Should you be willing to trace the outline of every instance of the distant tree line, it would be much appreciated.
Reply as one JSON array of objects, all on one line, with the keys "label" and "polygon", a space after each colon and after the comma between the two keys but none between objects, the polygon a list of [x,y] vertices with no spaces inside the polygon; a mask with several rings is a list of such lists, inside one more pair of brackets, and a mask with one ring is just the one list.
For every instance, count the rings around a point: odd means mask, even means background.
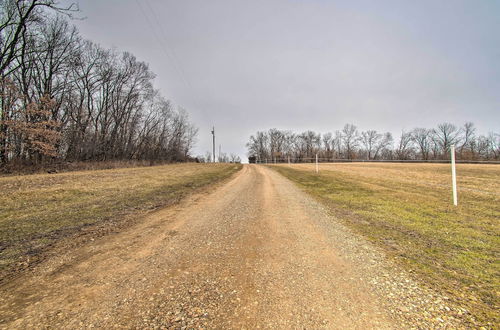
[{"label": "distant tree line", "polygon": [[[219,152],[216,156],[216,162],[221,163],[241,163],[241,158],[237,155],[233,153],[228,154],[223,152]],[[205,155],[197,156],[196,159],[198,162],[205,163],[210,163],[214,161],[213,156],[211,152],[207,151]]]},{"label": "distant tree line", "polygon": [[500,135],[496,133],[490,133],[486,135],[478,135],[473,123],[469,122],[460,127],[449,123],[443,123],[432,129],[422,128],[416,128],[410,131],[403,131],[395,142],[391,133],[373,130],[361,131],[353,124],[346,124],[342,130],[338,130],[333,133],[322,134],[311,131],[300,133],[285,130],[271,129],[267,131],[260,131],[250,137],[250,141],[247,144],[249,159],[259,161],[285,161],[289,157],[295,161],[311,161],[317,153],[319,158],[332,160],[336,159],[357,160],[442,160],[449,159],[451,145],[455,145],[457,160],[500,160]]},{"label": "distant tree line", "polygon": [[189,122],[186,111],[176,108],[153,87],[154,76],[146,63],[139,61],[132,54],[104,48],[81,37],[75,27],[67,20],[77,10],[73,5],[62,9],[55,0],[1,0],[0,5],[1,15],[0,34],[0,166],[13,162],[21,162],[34,164],[57,159],[70,161],[141,160],[183,161],[188,159],[198,130]]},{"label": "distant tree line", "polygon": [[218,157],[218,162],[225,163],[241,163],[241,158],[237,155],[233,153],[228,154],[226,153],[220,153]]}]

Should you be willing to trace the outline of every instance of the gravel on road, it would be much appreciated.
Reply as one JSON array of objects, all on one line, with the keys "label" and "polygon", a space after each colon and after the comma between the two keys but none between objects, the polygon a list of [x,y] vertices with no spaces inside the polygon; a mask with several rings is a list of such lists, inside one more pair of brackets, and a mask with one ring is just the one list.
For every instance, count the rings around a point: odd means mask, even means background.
[{"label": "gravel on road", "polygon": [[34,270],[0,287],[0,328],[110,328],[117,327],[136,328],[277,328],[281,329],[304,328],[463,328],[459,314],[467,313],[446,305],[446,297],[424,288],[385,257],[382,252],[344,227],[320,204],[279,174],[263,166],[246,165],[233,179],[210,193],[193,195],[177,205],[150,214],[136,225],[119,233],[96,239],[89,244],[70,250],[39,265]]}]

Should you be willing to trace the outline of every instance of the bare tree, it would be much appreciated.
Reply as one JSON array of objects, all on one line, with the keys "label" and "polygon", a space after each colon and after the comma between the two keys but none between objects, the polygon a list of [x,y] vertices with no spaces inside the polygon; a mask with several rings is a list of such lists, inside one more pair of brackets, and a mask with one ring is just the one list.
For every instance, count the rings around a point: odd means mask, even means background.
[{"label": "bare tree", "polygon": [[273,158],[277,157],[277,155],[282,155],[286,140],[286,136],[285,132],[278,130],[273,128],[268,131],[268,134],[270,146],[270,156]]},{"label": "bare tree", "polygon": [[462,143],[459,149],[459,154],[461,159],[467,158],[468,159],[474,159],[475,134],[476,130],[473,123],[472,122],[469,122],[465,123],[462,130],[463,132],[463,136]]},{"label": "bare tree", "polygon": [[376,146],[375,150],[374,159],[378,159],[380,155],[381,157],[387,159],[391,159],[392,157],[392,150],[393,138],[391,133],[390,132],[386,132],[383,136],[379,143]]},{"label": "bare tree", "polygon": [[241,158],[235,154],[231,153],[229,156],[229,162],[232,163],[241,163]]},{"label": "bare tree", "polygon": [[412,150],[414,140],[412,134],[413,133],[402,131],[397,148],[395,151],[397,159],[404,160],[410,159],[412,152],[413,154],[413,148]]},{"label": "bare tree", "polygon": [[333,142],[333,138],[332,133],[326,133],[322,135],[323,148],[324,146],[323,158],[325,158],[329,159],[333,158],[334,148]]},{"label": "bare tree", "polygon": [[454,125],[450,123],[443,123],[438,125],[437,129],[433,129],[433,136],[436,147],[440,149],[441,157],[445,158],[449,158],[449,151],[451,146],[459,142],[461,138],[461,130]]},{"label": "bare tree", "polygon": [[342,130],[342,139],[345,151],[345,156],[347,159],[351,159],[355,158],[355,153],[359,143],[359,134],[356,126],[352,124],[346,124]]},{"label": "bare tree", "polygon": [[56,1],[42,0],[7,0],[0,3],[2,9],[1,42],[2,51],[0,85],[0,164],[3,165],[11,161],[36,162],[50,161],[54,159],[75,160],[142,159],[172,161],[190,160],[190,152],[196,140],[197,130],[190,122],[186,111],[180,108],[176,109],[153,88],[154,75],[146,63],[139,61],[130,53],[107,50],[81,38],[76,30],[61,13],[70,13],[74,7],[59,8]]},{"label": "bare tree", "polygon": [[[288,156],[294,161],[313,161],[316,153],[323,158],[338,158],[342,156],[348,159],[363,159],[374,160],[379,159],[390,160],[395,158],[400,160],[419,159],[425,160],[434,159],[442,159],[444,146],[459,142],[461,131],[446,124],[440,125],[440,133],[436,135],[435,130],[423,128],[416,128],[409,132],[402,131],[395,147],[391,132],[379,133],[374,130],[363,131],[360,135],[353,124],[346,124],[342,131],[336,131],[332,133],[319,134],[312,131],[307,131],[296,134],[290,131],[285,131],[274,129],[264,132],[259,132],[251,137],[247,144],[249,157],[258,161],[273,160],[272,156],[276,152],[280,152],[281,161],[286,161]],[[476,156],[458,156],[486,160],[500,159],[500,134],[490,133],[486,136],[480,136],[476,138],[473,123],[467,123],[464,127],[464,140],[468,141],[464,147],[464,153]],[[365,149],[358,149],[360,142]]]},{"label": "bare tree", "polygon": [[332,140],[332,145],[334,151],[335,149],[336,156],[334,157],[338,158],[341,158],[342,146],[342,134],[341,132],[337,130],[334,135],[333,139]]},{"label": "bare tree", "polygon": [[250,137],[250,141],[246,144],[250,155],[255,155],[258,161],[264,160],[270,157],[270,152],[268,148],[268,143],[269,139],[266,133],[258,131],[255,135]]},{"label": "bare tree", "polygon": [[44,9],[49,9],[60,13],[69,14],[78,10],[76,5],[72,4],[67,7],[62,7],[58,6],[58,2],[54,0],[4,0],[0,2],[1,19],[0,24],[0,77],[4,78],[7,74],[16,68],[9,68],[13,62],[26,51],[25,44],[23,44],[24,39],[27,35],[32,24],[40,19]]},{"label": "bare tree", "polygon": [[382,138],[382,134],[381,134],[374,130],[369,130],[367,131],[363,131],[361,134],[361,141],[364,147],[366,152],[366,156],[368,160],[374,159],[373,156],[374,152]]},{"label": "bare tree", "polygon": [[413,140],[417,145],[419,149],[421,158],[423,160],[428,160],[429,158],[430,149],[431,143],[431,130],[424,128],[416,128],[411,132],[411,136]]}]

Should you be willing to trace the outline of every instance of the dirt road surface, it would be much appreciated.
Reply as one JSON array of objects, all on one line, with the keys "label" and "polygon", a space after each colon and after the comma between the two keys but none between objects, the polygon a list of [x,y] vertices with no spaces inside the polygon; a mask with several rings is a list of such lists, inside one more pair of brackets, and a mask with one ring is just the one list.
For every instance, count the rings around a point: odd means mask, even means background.
[{"label": "dirt road surface", "polygon": [[0,327],[5,328],[111,328],[115,327],[138,328],[337,328],[390,328],[459,326],[458,321],[447,312],[446,299],[422,288],[386,259],[381,252],[342,226],[322,206],[277,173],[262,166],[246,165],[236,176],[210,193],[194,195],[175,206],[152,213],[139,223],[120,233],[101,238],[45,262],[34,270],[0,288]]}]

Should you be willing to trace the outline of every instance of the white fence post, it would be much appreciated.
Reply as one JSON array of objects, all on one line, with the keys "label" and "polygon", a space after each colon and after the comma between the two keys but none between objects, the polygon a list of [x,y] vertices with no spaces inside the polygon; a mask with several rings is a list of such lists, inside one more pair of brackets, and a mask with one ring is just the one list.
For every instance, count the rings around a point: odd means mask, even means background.
[{"label": "white fence post", "polygon": [[455,147],[453,144],[451,147],[450,153],[451,151],[451,157],[452,177],[452,184],[453,196],[453,200],[454,206],[457,206],[458,204],[457,193],[456,174],[455,157]]},{"label": "white fence post", "polygon": [[290,167],[290,156],[288,156],[288,164]]},{"label": "white fence post", "polygon": [[318,156],[318,154],[316,154],[316,173],[319,173]]}]

